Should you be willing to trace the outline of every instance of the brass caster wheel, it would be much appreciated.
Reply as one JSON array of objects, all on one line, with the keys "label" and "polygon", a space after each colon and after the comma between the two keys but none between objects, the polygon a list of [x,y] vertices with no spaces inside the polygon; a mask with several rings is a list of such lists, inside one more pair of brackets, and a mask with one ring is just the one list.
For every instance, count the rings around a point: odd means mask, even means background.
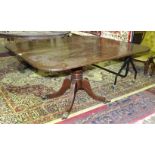
[{"label": "brass caster wheel", "polygon": [[48,95],[44,95],[46,96],[42,96],[40,97],[44,100],[47,100],[48,99]]},{"label": "brass caster wheel", "polygon": [[105,99],[104,104],[106,104],[112,101]]},{"label": "brass caster wheel", "polygon": [[112,87],[113,91],[114,90],[116,89],[116,85],[113,84]]}]

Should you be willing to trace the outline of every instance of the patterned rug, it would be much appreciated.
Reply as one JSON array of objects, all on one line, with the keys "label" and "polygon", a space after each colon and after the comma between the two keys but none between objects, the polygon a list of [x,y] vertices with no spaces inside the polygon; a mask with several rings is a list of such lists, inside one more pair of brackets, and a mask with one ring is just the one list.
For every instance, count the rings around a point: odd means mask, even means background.
[{"label": "patterned rug", "polygon": [[154,87],[144,91],[130,96],[126,98],[124,98],[118,101],[111,103],[107,105],[103,105],[97,108],[84,113],[79,115],[60,122],[58,123],[69,124],[116,124],[135,123],[144,123],[142,124],[151,123],[155,123],[155,116],[150,116],[152,117],[147,118],[148,115],[149,117],[152,113],[153,114],[155,115],[155,87]]},{"label": "patterned rug", "polygon": [[[42,100],[41,96],[55,91],[59,89],[62,83],[64,78],[70,74],[66,72],[64,73],[46,73],[29,68],[24,71],[26,72],[21,72],[17,69],[20,63],[15,57],[12,56],[0,58],[0,123],[44,123],[52,121],[62,117],[62,115],[65,111],[67,105],[69,105],[70,93],[68,90],[64,96],[55,99],[47,100]],[[104,95],[110,100],[114,100],[118,99],[126,94],[131,93],[146,87],[151,86],[155,83],[155,78],[146,76],[143,75],[143,69],[142,65],[137,64],[138,70],[138,76],[136,81],[132,79],[134,78],[132,71],[129,74],[127,78],[118,78],[118,81],[116,89],[111,89],[114,81],[114,75],[102,70],[95,68],[91,66],[85,68],[84,76],[88,78],[95,93],[99,95]],[[73,108],[72,113],[75,113],[80,111],[104,103],[98,102],[89,97],[84,91],[78,91]],[[103,64],[109,67],[106,67],[113,70],[119,70],[121,63],[113,62]]]}]

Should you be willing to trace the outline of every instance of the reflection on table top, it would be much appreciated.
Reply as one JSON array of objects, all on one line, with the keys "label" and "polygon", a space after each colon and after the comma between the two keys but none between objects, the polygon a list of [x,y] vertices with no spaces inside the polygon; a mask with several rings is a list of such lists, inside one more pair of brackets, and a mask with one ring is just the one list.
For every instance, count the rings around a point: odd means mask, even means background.
[{"label": "reflection on table top", "polygon": [[44,40],[40,40],[22,41],[14,43],[10,43],[6,46],[7,48],[21,57],[28,63],[34,67],[41,70],[48,71],[61,71],[86,66],[95,63],[103,61],[116,59],[132,55],[143,52],[145,52],[149,51],[149,48],[140,45],[122,42],[107,39],[95,37],[91,37],[83,36],[71,35],[73,36],[68,37],[70,36],[61,37],[61,36],[49,39]]}]

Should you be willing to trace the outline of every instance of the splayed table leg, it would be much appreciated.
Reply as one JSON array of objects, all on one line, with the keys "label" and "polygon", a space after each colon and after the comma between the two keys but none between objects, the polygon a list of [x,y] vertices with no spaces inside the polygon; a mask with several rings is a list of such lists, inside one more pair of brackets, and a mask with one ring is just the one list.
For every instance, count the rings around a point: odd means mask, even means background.
[{"label": "splayed table leg", "polygon": [[49,94],[41,98],[46,99],[50,99],[62,96],[68,89],[71,89],[71,103],[67,109],[63,116],[63,119],[66,119],[70,113],[73,107],[75,99],[76,93],[78,90],[82,90],[86,91],[89,96],[98,101],[107,102],[108,102],[105,97],[96,95],[92,90],[88,79],[83,79],[83,73],[82,66],[81,68],[77,68],[72,70],[71,77],[71,79],[65,79],[62,85],[62,86],[59,91],[52,94]]}]

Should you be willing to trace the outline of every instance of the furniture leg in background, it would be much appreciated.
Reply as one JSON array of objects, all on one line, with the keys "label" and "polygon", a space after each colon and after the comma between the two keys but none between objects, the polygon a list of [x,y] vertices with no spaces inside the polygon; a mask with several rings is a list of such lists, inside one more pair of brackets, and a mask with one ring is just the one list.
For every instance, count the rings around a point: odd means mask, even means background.
[{"label": "furniture leg in background", "polygon": [[[134,79],[136,79],[137,75],[137,71],[135,66],[133,62],[133,58],[131,57],[126,57],[119,71],[117,72],[115,72],[106,68],[102,67],[98,65],[94,64],[92,65],[98,68],[102,69],[116,75],[115,78],[113,86],[114,89],[117,83],[117,79],[119,75],[121,77],[124,78],[128,75],[129,69],[129,67],[130,63],[135,73],[134,75]],[[124,70],[122,69],[125,69],[125,74],[124,75],[120,73]]]}]

